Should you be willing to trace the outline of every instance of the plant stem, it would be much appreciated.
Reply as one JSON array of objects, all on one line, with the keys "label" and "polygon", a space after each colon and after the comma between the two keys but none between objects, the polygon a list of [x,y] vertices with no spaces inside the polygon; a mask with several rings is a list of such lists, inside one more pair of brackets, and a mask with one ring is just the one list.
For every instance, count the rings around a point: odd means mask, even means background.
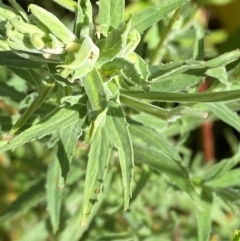
[{"label": "plant stem", "polygon": [[151,91],[148,93],[144,92],[146,91],[130,90],[122,90],[121,93],[122,94],[136,98],[155,101],[166,102],[188,103],[193,103],[220,102],[229,102],[233,101],[240,100],[240,90],[224,91],[214,92],[210,93],[206,92],[202,93],[190,93],[184,94],[186,93],[165,92],[155,91]]}]

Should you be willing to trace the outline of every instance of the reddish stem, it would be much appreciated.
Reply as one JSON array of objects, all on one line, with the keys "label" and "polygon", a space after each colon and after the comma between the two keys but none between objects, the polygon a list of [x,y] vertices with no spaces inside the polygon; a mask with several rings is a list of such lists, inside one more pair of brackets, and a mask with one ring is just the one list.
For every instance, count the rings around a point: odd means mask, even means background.
[{"label": "reddish stem", "polygon": [[[205,162],[209,162],[213,160],[215,155],[214,139],[213,132],[213,125],[212,121],[208,120],[206,120],[203,124],[201,128],[202,144],[203,151],[204,155],[204,160]],[[208,89],[209,83],[206,79],[205,82],[202,83],[199,88],[199,92],[203,92],[207,89]]]}]

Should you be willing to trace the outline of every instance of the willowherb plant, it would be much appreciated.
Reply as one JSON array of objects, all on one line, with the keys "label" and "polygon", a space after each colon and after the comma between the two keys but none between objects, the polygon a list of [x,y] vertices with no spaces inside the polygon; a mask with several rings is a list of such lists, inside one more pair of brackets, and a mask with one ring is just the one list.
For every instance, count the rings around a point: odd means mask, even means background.
[{"label": "willowherb plant", "polygon": [[[239,171],[230,170],[239,162],[239,152],[230,160],[221,162],[213,166],[201,176],[190,175],[187,167],[183,165],[181,157],[170,139],[163,136],[156,121],[156,117],[173,126],[176,120],[183,117],[195,126],[203,121],[198,118],[206,118],[208,111],[240,131],[239,119],[232,109],[225,103],[240,100],[240,91],[234,81],[228,81],[239,75],[237,68],[229,74],[226,70],[226,65],[237,60],[240,54],[238,49],[204,62],[203,31],[199,25],[195,24],[196,37],[191,59],[160,64],[161,53],[168,34],[181,13],[183,5],[187,4],[188,0],[169,0],[160,1],[139,12],[129,16],[124,21],[124,11],[125,1],[98,0],[99,11],[96,23],[93,22],[92,4],[89,0],[68,1],[56,0],[55,2],[73,12],[75,16],[73,31],[69,29],[54,15],[43,8],[30,3],[27,14],[14,0],[9,0],[14,9],[0,4],[1,43],[0,64],[25,80],[27,85],[39,94],[24,104],[24,110],[12,126],[1,130],[10,134],[11,140],[3,139],[0,151],[5,152],[37,139],[44,139],[51,148],[51,160],[46,174],[25,194],[35,197],[44,191],[46,184],[46,201],[53,232],[57,233],[61,221],[60,210],[64,202],[63,189],[72,171],[71,166],[77,144],[82,141],[89,146],[83,197],[79,202],[82,206],[71,219],[70,223],[62,233],[61,239],[76,232],[76,226],[81,218],[82,226],[86,226],[96,214],[110,186],[113,168],[108,168],[115,159],[119,160],[121,172],[124,210],[128,210],[132,195],[134,160],[139,167],[146,165],[166,175],[177,188],[187,193],[197,207],[198,240],[207,240],[210,230],[213,196],[226,187],[236,185],[236,177],[230,184],[221,180],[231,171],[237,177]],[[154,55],[146,58],[142,55],[140,49],[144,42],[143,32],[147,32],[149,28],[158,22],[174,11]],[[214,83],[206,93],[198,93],[197,89],[206,76],[213,77]],[[1,223],[14,217],[8,214],[20,203],[24,203],[27,198],[18,200],[4,212],[0,219]],[[154,102],[180,103],[177,107],[161,108]],[[13,104],[14,96],[1,94],[1,98],[8,103]],[[27,210],[42,200],[38,198],[36,203],[28,203]],[[72,240],[78,240],[81,234],[77,233]],[[21,104],[15,101],[14,105],[20,110]],[[45,109],[44,104],[49,104],[51,109]],[[153,115],[154,125],[150,120],[149,115]],[[136,186],[135,197],[139,193]],[[8,85],[1,83],[3,89]],[[102,184],[107,189],[102,191]],[[234,202],[233,196],[228,201]],[[223,201],[227,198],[222,194]],[[81,153],[84,157],[86,150]],[[99,198],[98,204],[94,205]]]}]

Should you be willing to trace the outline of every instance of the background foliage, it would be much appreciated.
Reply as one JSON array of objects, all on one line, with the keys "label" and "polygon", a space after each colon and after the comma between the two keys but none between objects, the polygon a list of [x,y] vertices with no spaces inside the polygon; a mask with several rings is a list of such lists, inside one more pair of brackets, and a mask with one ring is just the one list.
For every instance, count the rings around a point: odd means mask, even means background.
[{"label": "background foliage", "polygon": [[[42,1],[38,4],[58,16],[69,29],[36,5],[30,5],[28,14],[26,8],[30,2],[18,4],[10,0],[11,10],[1,3],[0,18],[0,105],[1,149],[0,160],[0,188],[1,192],[0,209],[0,240],[128,240],[222,240],[239,239],[239,208],[239,157],[239,138],[240,124],[238,115],[240,94],[239,85],[239,52],[230,29],[209,29],[209,3],[219,4],[220,1],[200,1],[192,4],[185,0],[157,1],[125,1],[113,1],[102,0],[97,3],[88,1]],[[200,136],[208,124],[208,134],[216,137]],[[204,145],[211,146],[210,150],[204,149]],[[132,163],[134,157],[134,174]]]}]

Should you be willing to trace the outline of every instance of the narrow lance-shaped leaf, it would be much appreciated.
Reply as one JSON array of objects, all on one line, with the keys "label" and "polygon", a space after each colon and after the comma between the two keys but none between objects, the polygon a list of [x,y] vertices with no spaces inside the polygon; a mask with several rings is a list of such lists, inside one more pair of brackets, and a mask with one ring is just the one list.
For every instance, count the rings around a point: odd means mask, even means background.
[{"label": "narrow lance-shaped leaf", "polygon": [[183,167],[179,161],[176,161],[164,152],[151,147],[147,147],[147,143],[142,144],[138,144],[138,143],[134,141],[133,143],[134,151],[134,157],[136,161],[143,163],[150,166],[150,167],[155,169],[158,171],[163,173],[169,177],[171,181],[173,181],[177,186],[185,191],[192,197],[194,197],[194,189],[188,175],[187,170]]},{"label": "narrow lance-shaped leaf", "polygon": [[61,175],[61,171],[59,163],[59,159],[58,159],[56,154],[56,150],[52,151],[51,161],[49,165],[47,173],[46,188],[47,209],[48,210],[53,231],[54,235],[56,233],[59,227],[60,219],[60,213],[62,198],[61,182],[63,182]]},{"label": "narrow lance-shaped leaf", "polygon": [[239,184],[240,169],[236,168],[238,169],[233,169],[227,172],[226,172],[218,178],[213,180],[209,182],[208,183],[209,186],[214,187],[221,187],[221,188],[234,186],[238,186]]},{"label": "narrow lance-shaped leaf", "polygon": [[120,106],[111,100],[109,110],[106,117],[105,128],[108,136],[112,144],[118,151],[119,155],[119,159],[122,173],[122,177],[124,192],[124,208],[125,210],[129,208],[129,200],[132,194],[131,186],[133,177],[133,169],[134,165],[132,144],[128,128],[128,125],[126,121],[122,110]]},{"label": "narrow lance-shaped leaf", "polygon": [[157,149],[157,150],[161,150],[165,152],[171,157],[175,160],[179,161],[182,159],[181,158],[178,153],[174,146],[170,143],[170,141],[162,136],[162,134],[157,132],[150,128],[146,126],[130,124],[129,128],[131,135],[132,135],[143,140],[148,146],[151,146]]},{"label": "narrow lance-shaped leaf", "polygon": [[90,0],[78,0],[77,3],[77,12],[75,21],[74,32],[77,37],[80,38],[81,35],[85,35],[89,36],[91,31],[92,25],[92,15],[93,17],[92,10],[92,5]]},{"label": "narrow lance-shaped leaf", "polygon": [[223,175],[232,168],[239,163],[240,159],[240,148],[237,153],[232,157],[227,159],[222,160],[216,164],[214,165],[208,170],[204,174],[203,178],[204,182],[209,182],[213,180],[217,179]]},{"label": "narrow lance-shaped leaf", "polygon": [[198,234],[198,240],[201,241],[205,241],[209,240],[210,230],[211,232],[211,211],[213,203],[213,197],[210,189],[209,189],[205,187],[204,188],[202,191],[200,199],[200,206],[197,210],[197,214]]},{"label": "narrow lance-shaped leaf", "polygon": [[107,94],[100,74],[96,68],[94,67],[92,71],[87,74],[83,79],[82,82],[88,97],[88,99],[91,105],[89,113],[89,118],[94,119],[91,123],[90,129],[88,133],[86,138],[86,142],[90,142],[99,126],[103,124],[102,121],[105,121],[106,112],[108,107]]},{"label": "narrow lance-shaped leaf", "polygon": [[133,17],[133,27],[135,28],[141,33],[145,30],[153,25],[162,19],[168,14],[175,10],[183,5],[189,1],[187,0],[163,0],[157,3],[156,3],[139,13],[136,13]]},{"label": "narrow lance-shaped leaf", "polygon": [[89,217],[88,222],[85,227],[80,228],[79,225],[81,223],[82,215],[82,208],[80,204],[79,208],[76,211],[75,213],[70,219],[67,226],[61,234],[59,238],[59,241],[64,241],[68,240],[75,241],[79,241],[88,230],[94,218],[97,214],[107,194],[112,181],[112,175],[110,172],[110,175],[106,175],[106,178],[105,178],[103,195],[99,195],[99,197],[98,201],[94,206],[91,214]]},{"label": "narrow lance-shaped leaf", "polygon": [[50,80],[48,84],[42,89],[36,98],[25,111],[14,125],[10,133],[13,134],[17,132],[27,121],[32,115],[41,105],[46,99],[51,92],[55,86],[55,84],[53,80]]},{"label": "narrow lance-shaped leaf", "polygon": [[229,108],[228,107],[226,104],[222,103],[208,103],[206,104],[205,104],[211,111],[212,112],[220,119],[234,128],[239,132],[240,132],[240,119],[238,115],[233,111]]},{"label": "narrow lance-shaped leaf", "polygon": [[102,187],[109,160],[111,148],[110,144],[109,139],[104,128],[99,127],[96,132],[94,136],[88,156],[88,162],[86,175],[84,189],[83,209],[82,222],[82,226],[86,226],[94,204],[98,199],[99,194],[102,192]]},{"label": "narrow lance-shaped leaf", "polygon": [[28,8],[32,13],[34,15],[46,26],[48,27],[51,32],[66,44],[67,44],[75,40],[76,40],[76,36],[61,22],[58,18],[43,8],[40,7],[34,4],[30,4]]},{"label": "narrow lance-shaped leaf", "polygon": [[44,69],[44,64],[40,62],[35,62],[29,59],[23,58],[17,55],[11,51],[1,51],[0,58],[0,66],[15,67],[25,69]]},{"label": "narrow lance-shaped leaf", "polygon": [[[76,105],[70,108],[63,108],[57,109],[52,112],[48,115],[40,120],[37,124],[29,128],[17,136],[15,137],[10,141],[0,146],[0,152],[3,152],[9,150],[13,150],[17,147],[24,144],[25,143],[52,133],[62,128],[70,125],[79,118],[80,113],[85,115],[85,107],[83,106]],[[77,111],[81,109],[79,112]]]},{"label": "narrow lance-shaped leaf", "polygon": [[83,122],[83,118],[82,120],[73,122],[71,126],[67,126],[61,129],[60,132],[60,139],[58,142],[58,149],[57,156],[60,163],[61,169],[61,174],[64,180],[64,183],[66,183],[68,173],[70,170],[71,162],[74,155],[75,150],[78,140],[79,137],[82,133],[81,127],[80,127]]}]

